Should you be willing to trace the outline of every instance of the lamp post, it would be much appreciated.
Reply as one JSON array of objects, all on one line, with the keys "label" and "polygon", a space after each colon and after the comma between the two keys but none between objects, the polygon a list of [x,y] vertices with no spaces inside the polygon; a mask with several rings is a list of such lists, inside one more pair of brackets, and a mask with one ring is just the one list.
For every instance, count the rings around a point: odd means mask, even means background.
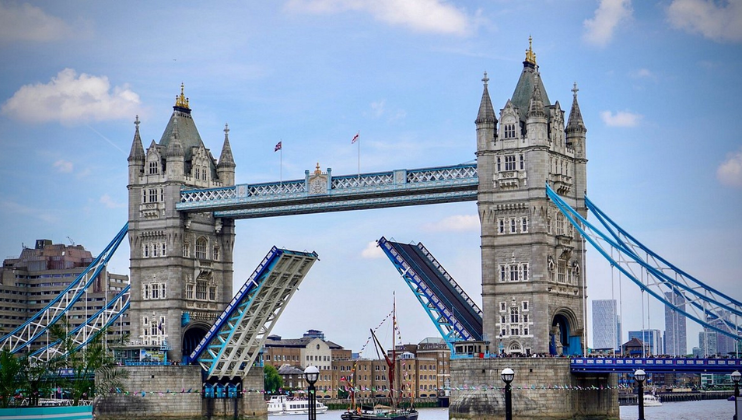
[{"label": "lamp post", "polygon": [[506,368],[502,370],[501,375],[502,380],[505,382],[505,404],[506,420],[512,420],[512,404],[511,387],[511,383],[514,378],[514,371],[510,368]]},{"label": "lamp post", "polygon": [[308,420],[316,420],[316,393],[314,385],[318,379],[319,375],[319,369],[314,366],[308,366],[304,371],[304,376],[309,385],[308,388]]},{"label": "lamp post", "polygon": [[742,375],[739,371],[735,371],[731,374],[731,378],[734,384],[735,409],[735,411],[734,420],[738,420],[738,415],[737,408],[739,404],[738,400],[740,395],[739,390],[739,383],[741,378],[742,380]]},{"label": "lamp post", "polygon": [[634,372],[634,377],[638,385],[638,398],[639,416],[639,420],[644,420],[644,392],[643,383],[646,378],[646,374],[644,370],[639,369]]}]

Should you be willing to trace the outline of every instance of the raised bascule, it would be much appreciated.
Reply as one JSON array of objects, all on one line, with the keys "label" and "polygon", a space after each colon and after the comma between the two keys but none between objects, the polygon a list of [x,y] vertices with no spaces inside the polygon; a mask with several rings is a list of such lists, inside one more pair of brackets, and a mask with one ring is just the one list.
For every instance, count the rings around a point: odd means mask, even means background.
[{"label": "raised bascule", "polygon": [[[742,304],[670,264],[623,230],[587,198],[587,132],[578,103],[576,83],[567,119],[559,102],[550,102],[531,45],[512,96],[496,114],[490,98],[487,72],[476,120],[476,163],[338,176],[331,169],[306,171],[303,179],[257,184],[235,184],[235,167],[227,125],[219,160],[206,148],[196,127],[183,85],[161,139],[143,148],[138,117],[128,162],[129,220],[109,246],[71,286],[25,324],[1,339],[0,347],[22,353],[73,305],[128,233],[131,284],[73,333],[75,345],[84,346],[101,330],[125,313],[131,326],[130,351],[159,351],[167,363],[132,367],[131,387],[154,382],[177,389],[186,383],[202,392],[157,402],[116,394],[101,410],[102,417],[112,417],[124,407],[131,418],[165,411],[185,416],[237,412],[257,418],[266,414],[260,393],[244,394],[244,389],[261,389],[262,373],[258,368],[260,351],[273,326],[317,258],[317,253],[272,248],[237,293],[232,291],[236,219],[242,219],[466,201],[476,201],[481,225],[482,303],[481,310],[424,245],[393,242],[383,237],[377,241],[452,350],[450,419],[498,418],[503,410],[502,395],[479,386],[497,381],[504,366],[514,369],[521,390],[513,408],[518,418],[617,418],[616,373],[633,369],[731,372],[742,367],[737,359],[707,364],[670,359],[660,365],[651,359],[615,360],[608,363],[586,358],[585,328],[587,285],[584,254],[588,243],[642,289],[671,308],[713,330],[739,340]],[[215,407],[212,397],[238,396],[243,389],[240,407]],[[61,355],[59,343],[49,343],[29,356],[43,358]],[[543,383],[566,383],[579,390],[566,396],[557,389],[544,389]],[[678,302],[665,300],[667,291],[685,297]],[[588,210],[598,219],[599,226],[587,221]],[[548,356],[512,358],[503,355]]]}]

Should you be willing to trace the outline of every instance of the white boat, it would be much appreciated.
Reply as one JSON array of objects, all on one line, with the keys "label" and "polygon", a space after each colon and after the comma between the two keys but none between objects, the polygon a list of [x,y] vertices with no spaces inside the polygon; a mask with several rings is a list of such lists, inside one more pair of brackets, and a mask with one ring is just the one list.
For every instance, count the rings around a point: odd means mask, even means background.
[{"label": "white boat", "polygon": [[660,401],[659,397],[649,394],[644,394],[643,399],[643,403],[644,407],[655,407],[662,406],[662,404]]},{"label": "white boat", "polygon": [[[290,415],[307,415],[309,406],[307,399],[290,399],[286,396],[282,395],[272,396],[268,402],[267,400],[268,408],[268,415],[281,415],[285,414]],[[329,408],[322,403],[318,401],[316,403],[316,414],[324,414]]]}]

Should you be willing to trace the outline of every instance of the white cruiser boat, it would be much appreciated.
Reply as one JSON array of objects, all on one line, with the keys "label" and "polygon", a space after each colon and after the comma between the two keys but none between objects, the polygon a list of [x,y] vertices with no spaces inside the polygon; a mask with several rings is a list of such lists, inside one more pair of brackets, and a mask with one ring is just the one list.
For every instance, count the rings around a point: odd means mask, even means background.
[{"label": "white cruiser boat", "polygon": [[662,404],[660,401],[659,397],[649,394],[645,394],[643,397],[644,407],[653,407],[662,406]]},{"label": "white cruiser boat", "polygon": [[[267,411],[269,415],[307,415],[309,406],[308,404],[308,400],[304,399],[290,399],[284,395],[279,395],[275,396],[271,396],[270,401],[267,401],[268,407]],[[316,414],[324,414],[329,408],[322,403],[317,401],[316,404]]]}]

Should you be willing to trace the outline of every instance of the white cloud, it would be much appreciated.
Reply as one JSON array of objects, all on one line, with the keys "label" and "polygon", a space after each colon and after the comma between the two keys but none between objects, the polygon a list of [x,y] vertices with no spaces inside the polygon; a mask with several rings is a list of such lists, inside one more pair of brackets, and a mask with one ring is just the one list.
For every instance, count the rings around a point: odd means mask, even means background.
[{"label": "white cloud", "polygon": [[476,231],[480,229],[480,221],[477,215],[453,215],[455,216],[450,216],[434,223],[427,224],[421,227],[426,231],[439,232],[451,232],[472,231]]},{"label": "white cloud", "polygon": [[62,173],[71,173],[73,170],[73,163],[68,161],[62,160],[61,159],[54,162],[53,167],[57,169],[57,171],[61,172]]},{"label": "white cloud", "polygon": [[72,32],[71,28],[61,19],[56,17],[47,15],[42,9],[33,6],[27,3],[21,4],[1,2],[0,5],[0,42],[8,43],[18,41],[32,41],[39,42],[56,41],[68,37]]},{"label": "white cloud", "polygon": [[627,111],[619,111],[614,114],[610,111],[602,111],[600,114],[602,120],[607,126],[616,127],[634,127],[638,125],[643,116],[639,114],[632,113]]},{"label": "white cloud", "polygon": [[382,116],[385,111],[384,106],[385,108],[385,100],[383,100],[376,102],[372,102],[370,106],[372,111],[372,114],[377,118]]},{"label": "white cloud", "polygon": [[376,19],[395,26],[404,26],[420,32],[460,35],[467,35],[476,25],[477,19],[472,19],[463,11],[455,7],[444,0],[290,0],[286,6],[287,10],[295,12],[306,12],[318,14],[329,14],[350,11],[367,12]]},{"label": "white cloud", "polygon": [[114,119],[129,118],[137,113],[140,103],[139,96],[126,86],[111,88],[108,78],[88,75],[83,73],[78,76],[75,70],[67,68],[61,71],[47,84],[24,85],[9,99],[0,108],[1,113],[25,122],[38,123],[57,121],[65,124],[91,121],[101,121]]},{"label": "white cloud", "polygon": [[641,68],[631,73],[631,76],[635,78],[654,78],[655,76],[650,70],[645,68]]},{"label": "white cloud", "polygon": [[700,33],[705,37],[717,41],[723,41],[742,42],[742,1],[736,0],[720,1],[698,0],[673,0],[667,10],[667,15],[670,22],[674,27],[685,30],[691,33]]},{"label": "white cloud", "polygon": [[102,195],[98,201],[102,204],[107,208],[111,209],[116,208],[120,208],[126,206],[122,203],[116,202],[114,199],[107,194]]},{"label": "white cloud", "polygon": [[374,259],[383,258],[385,255],[381,248],[376,245],[378,244],[374,241],[372,241],[367,244],[366,248],[362,251],[361,256],[367,259]]},{"label": "white cloud", "polygon": [[57,223],[59,219],[56,212],[51,211],[49,212],[37,209],[36,207],[28,207],[9,200],[2,200],[0,203],[0,211],[6,211],[15,214],[19,214],[24,217],[30,217],[49,223]]},{"label": "white cloud", "polygon": [[724,185],[735,187],[742,187],[742,147],[740,149],[727,155],[727,159],[717,168],[717,179]]},{"label": "white cloud", "polygon": [[600,4],[593,19],[588,19],[583,22],[586,31],[583,35],[583,40],[589,44],[604,48],[612,39],[617,26],[623,21],[628,20],[631,16],[633,12],[631,0],[600,0]]}]

